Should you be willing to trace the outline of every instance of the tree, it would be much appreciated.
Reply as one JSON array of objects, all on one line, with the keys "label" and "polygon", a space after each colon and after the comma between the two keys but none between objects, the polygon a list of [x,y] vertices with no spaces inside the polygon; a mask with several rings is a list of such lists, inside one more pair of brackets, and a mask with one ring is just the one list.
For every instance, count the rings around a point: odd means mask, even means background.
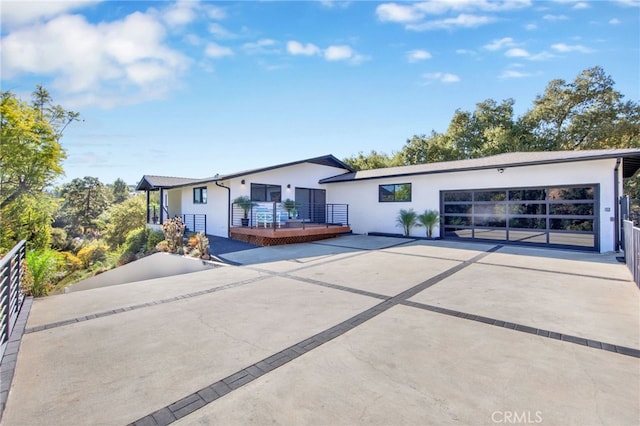
[{"label": "tree", "polygon": [[460,154],[452,143],[450,139],[443,134],[432,131],[431,135],[415,135],[407,141],[400,153],[403,160],[403,164],[408,165],[429,163],[434,162],[447,161],[460,159]]},{"label": "tree", "polygon": [[49,93],[41,86],[37,86],[31,104],[18,100],[12,92],[0,92],[0,221],[3,225],[0,229],[0,248],[9,248],[21,239],[28,239],[33,248],[43,249],[48,247],[49,229],[55,209],[55,204],[44,191],[58,177],[63,174],[62,162],[66,156],[59,142],[67,125],[78,118],[78,113],[64,110],[60,105],[53,105]]},{"label": "tree", "polygon": [[355,170],[365,170],[389,167],[398,166],[402,165],[402,160],[401,156],[397,154],[391,157],[383,152],[379,153],[373,150],[368,154],[364,154],[362,151],[357,154],[359,155],[346,158],[342,161]]},{"label": "tree", "polygon": [[95,220],[104,212],[108,205],[107,190],[97,177],[86,177],[82,179],[77,178],[62,186],[61,195],[64,200],[63,209],[70,221],[69,225],[78,228],[80,233],[84,234],[88,233],[91,229],[95,229]]},{"label": "tree", "polygon": [[118,178],[114,182],[111,188],[114,203],[117,204],[121,203],[129,198],[129,189],[127,184],[122,179]]},{"label": "tree", "polygon": [[614,81],[600,66],[583,70],[570,84],[559,78],[551,81],[543,94],[536,97],[533,108],[522,117],[522,125],[530,130],[535,137],[529,147],[532,150],[566,150],[639,147],[640,143],[640,105],[634,102],[623,102],[624,95],[614,89]]},{"label": "tree", "polygon": [[126,199],[123,203],[112,205],[106,213],[108,217],[105,229],[105,238],[107,243],[113,250],[124,243],[129,233],[137,228],[144,227],[146,223],[146,197],[141,194],[134,197]]},{"label": "tree", "polygon": [[398,214],[396,221],[396,226],[402,227],[404,232],[404,236],[409,236],[412,228],[416,226],[420,226],[417,213],[412,209],[404,210],[406,209],[401,209]]}]

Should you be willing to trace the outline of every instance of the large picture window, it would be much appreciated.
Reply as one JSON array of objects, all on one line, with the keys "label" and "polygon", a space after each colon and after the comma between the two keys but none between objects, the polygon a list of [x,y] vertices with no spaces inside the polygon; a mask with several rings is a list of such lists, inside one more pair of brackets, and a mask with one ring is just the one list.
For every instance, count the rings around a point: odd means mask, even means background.
[{"label": "large picture window", "polygon": [[207,188],[205,187],[197,187],[199,188],[194,188],[193,193],[193,200],[194,204],[206,204],[207,202]]},{"label": "large picture window", "polygon": [[379,202],[411,202],[411,186],[410,182],[405,184],[399,184],[379,185]]},{"label": "large picture window", "polygon": [[281,185],[258,184],[252,183],[251,186],[251,197],[252,201],[265,202],[281,202]]}]

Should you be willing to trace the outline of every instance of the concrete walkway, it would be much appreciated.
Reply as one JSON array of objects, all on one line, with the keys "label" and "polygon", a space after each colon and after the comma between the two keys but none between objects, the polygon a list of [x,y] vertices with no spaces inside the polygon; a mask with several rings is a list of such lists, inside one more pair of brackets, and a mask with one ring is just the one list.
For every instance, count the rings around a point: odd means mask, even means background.
[{"label": "concrete walkway", "polygon": [[239,252],[233,259],[245,266],[230,266],[184,275],[50,297],[33,301],[2,423],[8,425],[222,424],[226,425],[263,424],[409,424],[500,424],[526,421],[541,424],[602,424],[635,425],[640,417],[640,296],[625,266],[609,255],[433,241],[417,241],[379,237],[347,236],[332,240],[293,246],[261,248]]}]

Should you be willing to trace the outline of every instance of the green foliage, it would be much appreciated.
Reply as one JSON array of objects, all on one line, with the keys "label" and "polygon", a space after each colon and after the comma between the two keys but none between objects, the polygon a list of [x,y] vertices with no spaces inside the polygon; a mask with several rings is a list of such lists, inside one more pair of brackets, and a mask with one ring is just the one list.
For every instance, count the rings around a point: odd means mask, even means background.
[{"label": "green foliage", "polygon": [[148,235],[147,236],[147,240],[145,250],[146,254],[147,253],[153,252],[158,244],[164,239],[164,235],[162,231],[152,230],[147,228]]},{"label": "green foliage", "polygon": [[369,154],[365,154],[361,151],[355,156],[343,159],[343,162],[355,170],[365,170],[398,166],[403,165],[402,156],[399,154],[394,154],[392,157],[384,153],[379,153],[372,149]]},{"label": "green foliage", "polygon": [[75,228],[79,228],[82,234],[86,234],[96,229],[96,221],[100,215],[104,212],[108,205],[108,193],[105,187],[97,177],[86,177],[82,179],[77,178],[64,185],[61,190],[61,195],[64,199],[63,209],[67,214],[70,219],[69,225]]},{"label": "green foliage", "polygon": [[35,297],[39,297],[47,295],[50,291],[52,279],[60,263],[59,255],[55,251],[47,249],[27,252],[26,257],[26,263],[28,274],[25,280],[25,289],[26,293]]},{"label": "green foliage", "polygon": [[62,163],[66,156],[59,142],[65,126],[77,118],[78,114],[53,105],[49,94],[42,86],[37,86],[32,104],[18,100],[12,92],[0,92],[0,224],[0,248],[8,249],[22,239],[27,239],[31,247],[43,249],[49,246],[49,229],[55,210],[55,206],[45,189],[58,177],[63,174]]},{"label": "green foliage", "polygon": [[94,265],[98,262],[103,262],[107,259],[108,247],[104,242],[98,240],[94,240],[89,243],[83,247],[79,250],[77,256],[81,261],[84,268],[88,268]]},{"label": "green foliage", "polygon": [[118,178],[113,184],[111,188],[113,203],[118,204],[123,202],[129,198],[129,189],[126,183],[122,179]]},{"label": "green foliage", "polygon": [[183,223],[181,217],[174,217],[176,218],[169,219],[162,224],[162,230],[164,234],[165,240],[167,241],[169,252],[174,253],[178,253],[182,254],[183,241],[185,229],[186,227]]},{"label": "green foliage", "polygon": [[67,272],[73,272],[82,269],[84,263],[77,256],[70,252],[66,251],[60,253],[64,267]]},{"label": "green foliage", "polygon": [[117,266],[122,266],[126,264],[130,263],[134,261],[138,258],[135,252],[127,251],[120,255],[117,261]]},{"label": "green foliage", "polygon": [[409,236],[412,228],[418,225],[417,213],[412,209],[404,210],[406,209],[401,209],[396,219],[396,225],[403,228],[405,236]]},{"label": "green foliage", "polygon": [[283,201],[283,207],[289,214],[290,217],[291,215],[292,210],[296,208],[295,201],[291,199],[288,198]]},{"label": "green foliage", "polygon": [[233,203],[239,207],[244,211],[244,219],[248,218],[248,212],[250,211],[252,207],[256,206],[256,203],[251,200],[248,196],[240,196],[235,199],[234,199]]},{"label": "green foliage", "polygon": [[51,238],[51,248],[55,250],[60,251],[66,250],[69,246],[69,243],[66,231],[61,228],[57,228],[53,227],[50,232]]},{"label": "green foliage", "polygon": [[113,250],[124,243],[129,233],[134,230],[145,226],[146,222],[146,200],[144,195],[137,195],[111,207],[100,217],[107,223],[104,225],[105,235],[105,240]]},{"label": "green foliage", "polygon": [[438,210],[425,210],[425,212],[417,216],[417,220],[420,224],[426,228],[426,234],[427,238],[432,238],[433,234],[433,229],[439,225],[440,218]]}]

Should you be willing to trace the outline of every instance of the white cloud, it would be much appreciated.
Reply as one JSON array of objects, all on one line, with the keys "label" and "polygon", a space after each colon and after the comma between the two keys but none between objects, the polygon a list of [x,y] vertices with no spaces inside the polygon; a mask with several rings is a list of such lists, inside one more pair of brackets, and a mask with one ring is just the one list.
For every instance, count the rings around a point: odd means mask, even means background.
[{"label": "white cloud", "polygon": [[511,48],[506,51],[505,54],[506,57],[519,57],[526,58],[530,56],[529,51],[528,53],[525,49],[519,48]]},{"label": "white cloud", "polygon": [[546,51],[541,52],[530,56],[526,59],[533,61],[545,61],[550,60],[556,57],[557,56],[553,54]]},{"label": "white cloud", "polygon": [[499,76],[499,78],[504,79],[519,78],[523,78],[531,76],[533,74],[518,71],[516,70],[504,70]]},{"label": "white cloud", "polygon": [[320,0],[319,3],[324,7],[328,9],[335,9],[333,8],[343,9],[347,8],[351,5],[351,1],[328,0],[327,0]]},{"label": "white cloud", "polygon": [[562,53],[574,52],[587,53],[591,53],[593,50],[587,47],[580,45],[568,45],[564,43],[556,43],[558,44],[553,44],[551,47],[552,49]]},{"label": "white cloud", "polygon": [[512,37],[505,37],[500,39],[495,39],[490,43],[483,46],[483,48],[492,51],[496,51],[515,46],[516,44]]},{"label": "white cloud", "polygon": [[209,42],[211,43],[207,43],[205,50],[205,55],[209,57],[216,58],[221,58],[227,56],[231,56],[234,54],[232,49],[228,47],[220,45],[214,42]]},{"label": "white cloud", "polygon": [[386,22],[400,22],[404,23],[409,22],[414,22],[421,19],[426,15],[421,11],[419,10],[413,5],[390,3],[386,3],[377,6],[376,11],[379,20]]},{"label": "white cloud", "polygon": [[575,3],[573,7],[571,8],[577,10],[586,9],[590,8],[590,5],[586,2],[582,1],[578,1],[580,2]]},{"label": "white cloud", "polygon": [[456,49],[455,53],[457,54],[468,55],[474,56],[477,55],[477,52],[467,49]]},{"label": "white cloud", "polygon": [[242,48],[249,54],[268,54],[279,53],[279,49],[276,48],[278,42],[272,39],[260,39],[260,40],[243,44]]},{"label": "white cloud", "polygon": [[287,52],[292,55],[301,55],[310,56],[320,54],[321,51],[320,48],[313,44],[309,43],[305,45],[295,40],[287,41]]},{"label": "white cloud", "polygon": [[426,21],[418,24],[410,24],[406,25],[406,29],[416,31],[420,31],[457,28],[473,28],[488,24],[496,21],[498,18],[488,16],[465,14],[461,14],[454,18],[447,18],[439,20]]},{"label": "white cloud", "polygon": [[616,4],[617,3],[623,6],[630,7],[640,7],[640,0],[616,0]]},{"label": "white cloud", "polygon": [[616,18],[613,18],[609,20],[608,23],[612,25],[617,25],[621,23],[621,21],[620,20]]},{"label": "white cloud", "polygon": [[562,21],[570,19],[565,15],[559,15],[547,14],[543,16],[543,20],[544,19],[548,21]]},{"label": "white cloud", "polygon": [[425,60],[432,58],[432,56],[429,52],[425,50],[417,49],[418,50],[413,50],[406,53],[408,54],[406,54],[408,62],[413,63]]},{"label": "white cloud", "polygon": [[2,80],[25,74],[40,76],[49,76],[53,78],[53,88],[64,93],[70,105],[95,104],[105,106],[112,106],[119,103],[131,103],[160,98],[177,85],[177,78],[191,63],[188,58],[164,45],[165,30],[158,17],[153,14],[135,12],[118,21],[96,24],[88,23],[84,17],[77,15],[61,15],[45,23],[38,23],[11,32],[0,40],[0,58],[2,62]]},{"label": "white cloud", "polygon": [[434,73],[426,73],[422,75],[423,78],[431,82],[436,81],[443,83],[452,83],[459,82],[460,78],[456,75],[451,73],[436,72]]},{"label": "white cloud", "polygon": [[220,39],[231,39],[238,38],[236,34],[228,30],[224,27],[218,23],[211,23],[208,28],[209,32],[217,38]]},{"label": "white cloud", "polygon": [[530,23],[526,25],[525,24],[525,29],[529,31],[535,30],[539,27],[534,23]]},{"label": "white cloud", "polygon": [[194,21],[197,17],[196,7],[198,7],[198,3],[188,0],[178,0],[178,1],[164,10],[163,19],[169,26],[180,26],[188,24]]},{"label": "white cloud", "polygon": [[211,5],[212,4],[204,4],[202,7],[206,15],[210,18],[216,20],[222,20],[226,18],[226,12],[224,8]]},{"label": "white cloud", "polygon": [[331,46],[325,49],[324,54],[325,59],[329,61],[338,61],[350,59],[354,56],[354,53],[350,46],[344,45],[337,45]]},{"label": "white cloud", "polygon": [[71,0],[69,1],[2,1],[1,5],[0,21],[3,27],[10,27],[37,22],[43,19],[50,19],[68,12],[93,5],[103,0]]}]

